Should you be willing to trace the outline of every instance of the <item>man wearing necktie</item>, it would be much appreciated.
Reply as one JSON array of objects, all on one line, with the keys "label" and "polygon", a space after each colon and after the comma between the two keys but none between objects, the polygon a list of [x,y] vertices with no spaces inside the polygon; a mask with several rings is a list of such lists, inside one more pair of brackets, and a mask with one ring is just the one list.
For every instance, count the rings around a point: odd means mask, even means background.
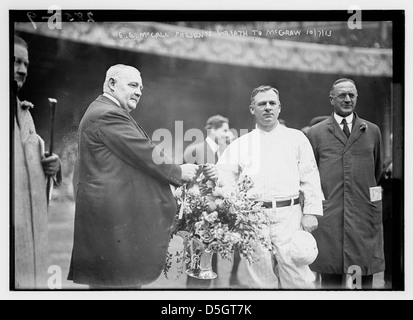
[{"label": "man wearing necktie", "polygon": [[204,164],[210,163],[215,164],[222,153],[228,144],[229,135],[231,132],[229,128],[229,122],[228,118],[218,115],[214,115],[209,118],[206,123],[205,129],[207,132],[207,136],[203,142],[190,144],[185,150],[184,155],[185,163]]},{"label": "man wearing necktie", "polygon": [[382,170],[381,132],[377,125],[362,119],[354,112],[356,106],[358,94],[355,83],[350,79],[340,79],[335,81],[331,89],[329,98],[334,111],[331,117],[310,128],[307,134],[313,148],[319,169],[323,192],[326,199],[323,203],[323,216],[318,217],[319,227],[313,234],[317,241],[319,252],[317,259],[311,266],[312,270],[321,274],[321,283],[323,288],[330,289],[339,289],[344,287],[344,275],[354,275],[352,270],[358,270],[363,289],[372,289],[373,274],[384,271],[383,239],[382,230],[382,204],[380,187],[377,187]]}]

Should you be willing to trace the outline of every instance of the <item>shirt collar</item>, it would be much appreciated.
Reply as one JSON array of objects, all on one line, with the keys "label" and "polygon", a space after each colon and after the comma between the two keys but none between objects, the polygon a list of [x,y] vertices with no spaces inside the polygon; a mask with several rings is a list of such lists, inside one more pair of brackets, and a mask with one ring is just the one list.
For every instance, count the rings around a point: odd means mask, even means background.
[{"label": "shirt collar", "polygon": [[278,131],[279,128],[282,127],[277,119],[277,124],[274,129],[269,132],[265,131],[262,130],[258,128],[258,126],[256,123],[255,127],[257,131],[263,134],[272,134]]},{"label": "shirt collar", "polygon": [[103,92],[103,96],[104,96],[116,103],[120,108],[121,106],[118,100],[109,94],[105,92],[104,94]]},{"label": "shirt collar", "polygon": [[[342,124],[341,123],[344,118],[344,117],[339,116],[339,115],[334,112],[334,117],[338,124]],[[349,116],[345,117],[346,120],[348,124],[351,124],[353,122],[354,114],[355,113],[351,113]]]},{"label": "shirt collar", "polygon": [[214,140],[213,140],[208,136],[205,140],[214,153],[218,152],[219,147],[215,142]]}]

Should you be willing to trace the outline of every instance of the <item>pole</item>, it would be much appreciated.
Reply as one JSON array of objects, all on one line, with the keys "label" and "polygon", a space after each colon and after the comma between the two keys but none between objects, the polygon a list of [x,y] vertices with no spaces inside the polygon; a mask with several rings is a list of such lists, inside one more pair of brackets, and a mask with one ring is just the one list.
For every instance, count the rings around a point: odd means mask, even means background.
[{"label": "pole", "polygon": [[[49,156],[53,155],[54,139],[54,124],[56,108],[57,100],[53,98],[49,98],[49,104],[51,109],[50,126],[50,139],[49,152]],[[53,187],[53,177],[49,176],[47,178],[47,186],[46,190],[47,200],[47,205],[48,205],[51,198],[52,191]]]}]

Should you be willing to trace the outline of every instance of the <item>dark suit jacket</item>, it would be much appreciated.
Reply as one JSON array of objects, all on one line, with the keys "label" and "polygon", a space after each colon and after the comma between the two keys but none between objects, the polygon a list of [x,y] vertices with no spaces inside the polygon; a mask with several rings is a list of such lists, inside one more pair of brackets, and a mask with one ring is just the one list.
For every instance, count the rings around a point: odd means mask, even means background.
[{"label": "dark suit jacket", "polygon": [[359,118],[355,113],[354,125],[348,140],[333,115],[326,120],[310,128],[307,134],[313,148],[316,160],[318,164],[323,192],[326,199],[323,204],[324,214],[319,219],[319,227],[313,233],[319,247],[319,255],[311,267],[316,272],[335,274],[347,273],[349,267],[355,265],[360,267],[363,275],[370,275],[384,270],[382,223],[382,201],[370,201],[370,188],[377,186],[382,170],[381,135],[380,130],[375,124]]},{"label": "dark suit jacket", "polygon": [[163,268],[170,237],[170,230],[176,210],[176,205],[169,184],[181,185],[181,168],[173,164],[156,165],[153,159],[159,154],[154,150],[155,146],[144,131],[126,111],[104,96],[99,96],[88,108],[79,126],[79,151],[78,160],[79,180],[76,199],[74,242],[70,271],[68,279],[78,283],[108,286],[138,286],[147,284],[157,279]]}]

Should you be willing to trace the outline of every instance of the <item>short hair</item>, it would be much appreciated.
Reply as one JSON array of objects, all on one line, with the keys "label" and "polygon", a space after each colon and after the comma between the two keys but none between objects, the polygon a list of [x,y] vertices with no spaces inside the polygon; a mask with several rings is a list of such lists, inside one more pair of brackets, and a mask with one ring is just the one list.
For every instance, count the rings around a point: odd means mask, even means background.
[{"label": "short hair", "polygon": [[126,70],[124,69],[134,69],[138,71],[140,74],[140,71],[134,67],[122,64],[117,64],[112,66],[107,70],[105,80],[103,86],[103,92],[107,92],[108,85],[109,81],[109,79],[117,77],[120,74]]},{"label": "short hair", "polygon": [[274,91],[277,95],[280,101],[280,98],[279,91],[275,88],[271,86],[267,85],[263,85],[254,89],[251,94],[251,101],[250,105],[253,105],[255,96],[259,93],[261,92]]},{"label": "short hair", "polygon": [[20,45],[27,49],[28,49],[28,45],[26,41],[17,35],[15,33],[14,38],[14,44],[16,45]]},{"label": "short hair", "polygon": [[229,119],[220,115],[216,115],[212,116],[207,120],[205,129],[207,130],[210,129],[218,129],[222,127],[224,123],[229,123]]},{"label": "short hair", "polygon": [[343,82],[349,82],[353,84],[355,86],[356,86],[355,82],[353,80],[346,78],[341,78],[337,80],[333,83],[333,84],[330,90],[330,96],[332,96],[333,91],[336,85]]}]

